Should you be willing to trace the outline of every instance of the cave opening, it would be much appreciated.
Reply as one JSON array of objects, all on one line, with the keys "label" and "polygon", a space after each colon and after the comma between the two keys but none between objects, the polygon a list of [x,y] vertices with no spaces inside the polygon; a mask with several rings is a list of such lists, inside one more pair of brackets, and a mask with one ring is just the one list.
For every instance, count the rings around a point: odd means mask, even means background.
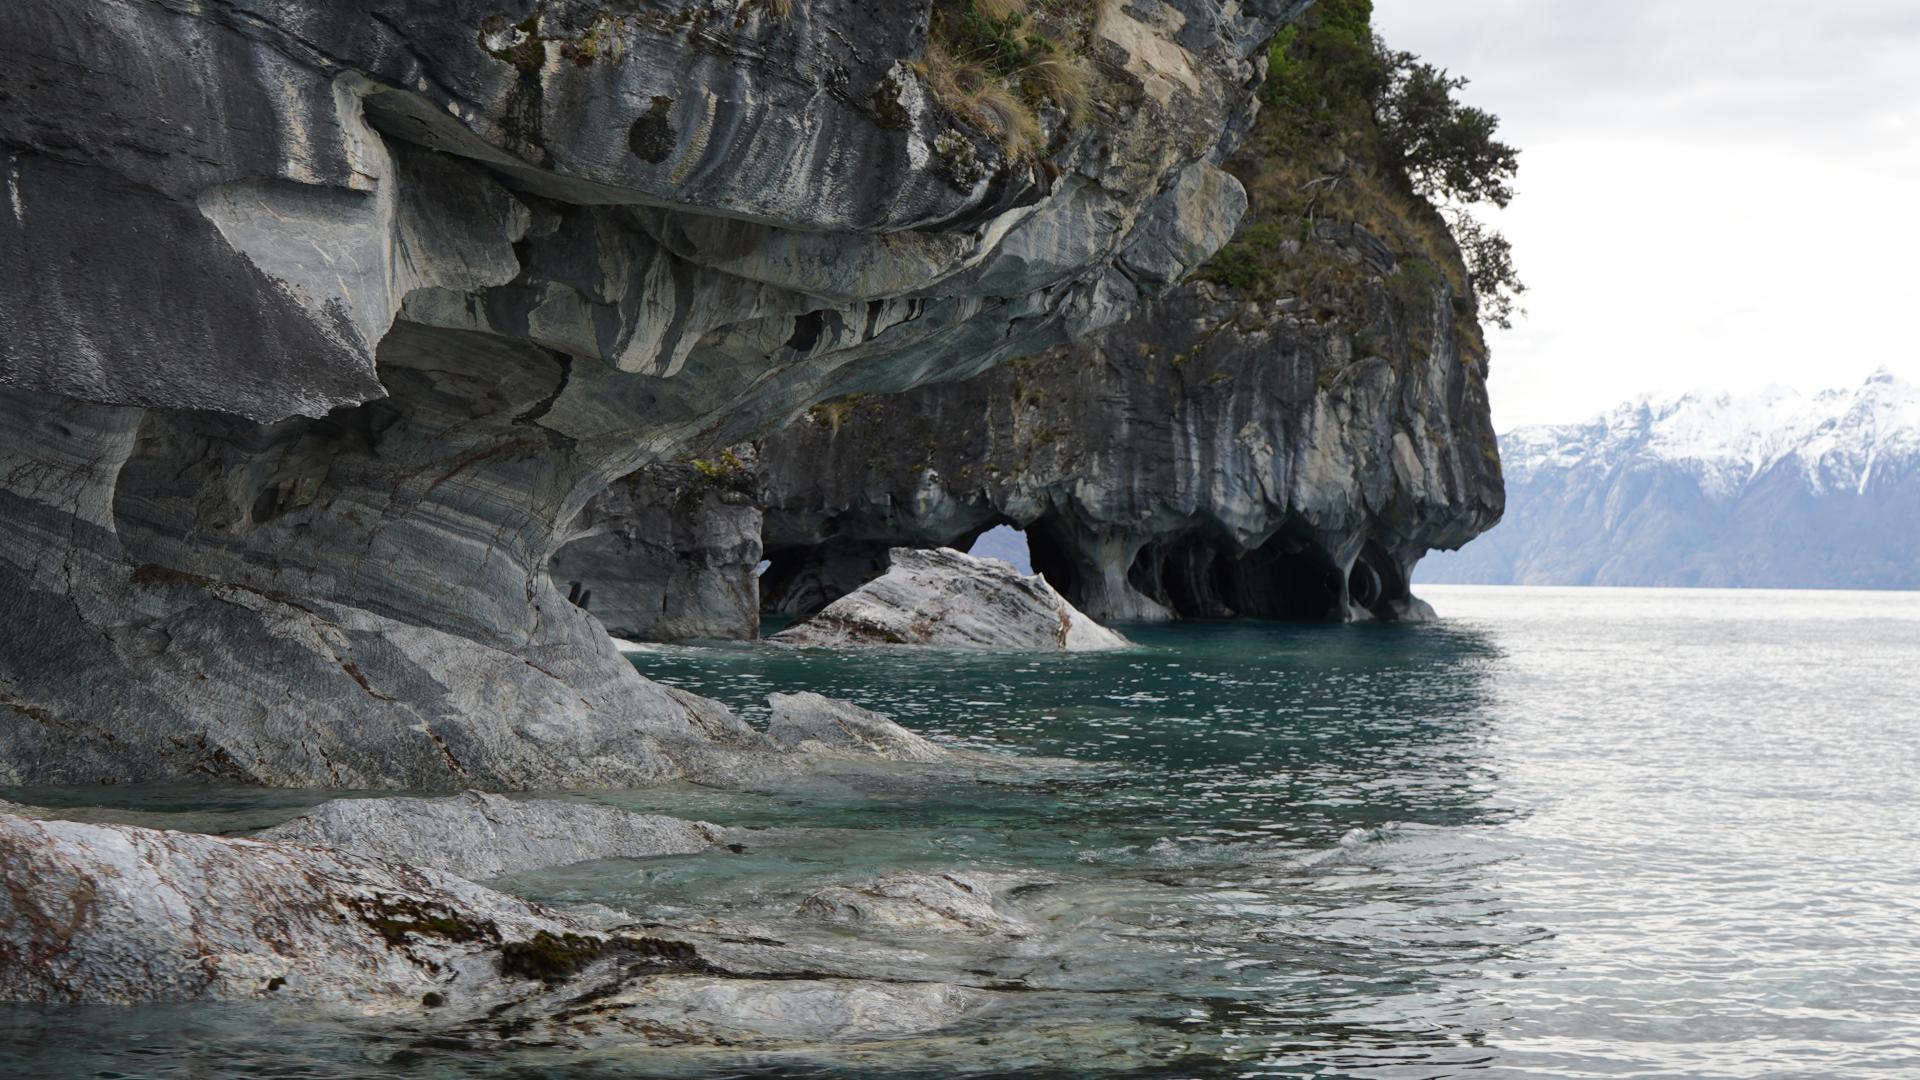
[{"label": "cave opening", "polygon": [[1229,618],[1238,613],[1224,599],[1230,594],[1235,555],[1222,540],[1201,534],[1188,534],[1170,542],[1145,545],[1134,559],[1128,574],[1129,583],[1138,591],[1181,618]]},{"label": "cave opening", "polygon": [[1226,600],[1233,610],[1246,617],[1292,620],[1323,620],[1341,616],[1342,584],[1340,569],[1323,549],[1310,541],[1283,533],[1236,559]]},{"label": "cave opening", "polygon": [[1002,523],[983,530],[969,540],[964,538],[953,546],[976,557],[997,559],[1007,562],[1023,575],[1034,574],[1032,551],[1027,534],[1017,527]]},{"label": "cave opening", "polygon": [[1036,529],[1026,533],[1031,569],[1042,576],[1053,589],[1077,607],[1084,604],[1084,593],[1080,571],[1076,565],[1071,547],[1057,539],[1044,529]]},{"label": "cave opening", "polygon": [[885,573],[889,564],[888,553],[890,545],[883,543],[833,541],[810,545],[790,545],[766,550],[762,555],[767,567],[757,576],[761,614],[805,619]]},{"label": "cave opening", "polygon": [[1392,619],[1398,617],[1391,602],[1410,596],[1410,586],[1398,563],[1377,542],[1369,540],[1355,561],[1349,577],[1349,590],[1352,601],[1382,619]]},{"label": "cave opening", "polygon": [[1370,564],[1363,555],[1356,559],[1348,575],[1349,596],[1353,603],[1370,610],[1380,603],[1384,591],[1380,574]]}]

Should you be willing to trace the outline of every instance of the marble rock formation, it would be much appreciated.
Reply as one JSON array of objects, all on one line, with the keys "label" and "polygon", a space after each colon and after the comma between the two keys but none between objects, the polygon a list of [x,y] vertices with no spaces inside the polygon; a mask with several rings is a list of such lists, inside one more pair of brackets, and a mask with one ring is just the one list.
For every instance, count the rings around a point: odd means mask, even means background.
[{"label": "marble rock formation", "polygon": [[[825,405],[764,443],[766,610],[803,616],[878,575],[894,545],[967,547],[988,528],[1007,523],[1025,529],[1035,567],[1074,605],[1100,621],[1235,617],[1419,620],[1431,611],[1409,591],[1411,569],[1430,548],[1459,548],[1499,520],[1505,498],[1486,396],[1486,360],[1470,302],[1442,274],[1418,272],[1409,253],[1352,223],[1323,222],[1311,240],[1293,242],[1350,280],[1337,298],[1313,297],[1298,285],[1269,298],[1204,280],[1181,285],[1103,333],[963,382],[886,397],[850,397]],[[1454,281],[1465,271],[1447,238]]]},{"label": "marble rock formation", "polygon": [[[1009,934],[1026,929],[1025,921],[996,905],[994,878],[980,873],[905,873],[889,875],[854,884],[828,886],[805,897],[797,911],[799,917],[837,923],[884,926],[897,929],[944,932],[957,930]],[[1010,879],[1014,884],[1031,884],[1016,878]]]},{"label": "marble rock formation", "polygon": [[952,753],[893,722],[890,718],[848,702],[809,692],[771,695],[767,699],[770,709],[768,734],[777,744],[798,752],[875,757],[887,760],[928,763],[946,760]]},{"label": "marble rock formation", "polygon": [[619,638],[655,642],[702,638],[751,639],[758,636],[760,611],[757,576],[761,555],[761,509],[751,468],[730,451],[718,462],[658,463],[622,479],[589,503],[570,530],[579,537],[560,549],[551,562],[552,580]]},{"label": "marble rock formation", "polygon": [[935,0],[876,6],[872,0],[666,0],[641,8],[562,0],[290,0],[197,4],[11,0],[0,17],[0,511],[11,526],[1,545],[0,782],[220,781],[449,790],[636,783],[713,775],[768,746],[715,705],[647,683],[609,644],[602,625],[552,584],[547,567],[590,498],[641,467],[752,439],[823,399],[969,377],[1113,322],[1202,262],[1232,233],[1245,192],[1217,163],[1250,122],[1264,41],[1307,0],[1178,0],[1092,6],[1054,29],[1090,74],[1086,111],[1037,106],[1031,133],[942,92],[932,66]]},{"label": "marble rock formation", "polygon": [[889,396],[853,393],[820,404],[759,445],[767,570],[760,580],[763,611],[804,618],[884,572],[894,546],[963,548],[998,524],[1025,528],[1034,566],[1075,605],[1100,621],[1235,616],[1323,619],[1419,619],[1430,612],[1408,589],[1412,567],[1431,549],[1457,549],[1499,520],[1505,499],[1486,395],[1487,362],[1476,289],[1499,278],[1469,264],[1445,214],[1421,194],[1366,96],[1345,82],[1302,88],[1318,60],[1294,54],[1296,65],[1224,167],[1243,180],[1251,201],[1236,238],[1189,282],[1144,301],[1123,323],[967,379]]},{"label": "marble rock formation", "polygon": [[903,645],[990,651],[1093,651],[1127,648],[1127,639],[1087,618],[1038,575],[1023,576],[1000,560],[979,559],[951,549],[922,550],[898,547],[890,552],[890,565],[884,574],[828,605],[805,621],[775,634],[771,640],[787,644],[820,647]]},{"label": "marble rock formation", "polygon": [[725,843],[730,831],[719,826],[658,815],[629,813],[607,806],[551,800],[510,800],[498,795],[472,791],[437,799],[401,798],[346,799],[329,801],[285,823],[255,834],[256,839],[275,843],[323,848],[441,871],[476,880],[588,860],[698,854]]},{"label": "marble rock formation", "polygon": [[443,873],[315,849],[193,834],[0,816],[0,961],[0,1002],[131,1004],[204,1000],[295,1005],[342,1017],[385,1019],[413,1032],[477,1043],[517,1040],[544,1046],[715,1042],[767,1047],[916,1035],[949,1026],[993,999],[989,992],[942,983],[821,976],[813,953],[788,956],[768,944],[704,939],[697,945],[670,934],[598,932],[557,913]]}]

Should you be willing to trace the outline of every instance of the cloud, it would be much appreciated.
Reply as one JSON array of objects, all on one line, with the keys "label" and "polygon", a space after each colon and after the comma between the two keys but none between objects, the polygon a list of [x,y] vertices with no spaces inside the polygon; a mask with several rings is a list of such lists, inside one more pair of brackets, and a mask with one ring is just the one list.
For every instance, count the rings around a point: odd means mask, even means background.
[{"label": "cloud", "polygon": [[1521,198],[1497,220],[1512,238],[1531,292],[1528,320],[1494,338],[1494,399],[1498,426],[1578,419],[1641,393],[1786,384],[1809,390],[1860,380],[1881,364],[1920,378],[1920,353],[1904,323],[1920,283],[1911,254],[1920,240],[1920,87],[1911,70],[1920,50],[1920,6],[1908,2],[1745,0],[1632,0],[1603,4],[1570,0],[1376,0],[1376,24],[1388,41],[1474,80],[1464,96],[1503,117],[1503,134],[1522,149]]}]

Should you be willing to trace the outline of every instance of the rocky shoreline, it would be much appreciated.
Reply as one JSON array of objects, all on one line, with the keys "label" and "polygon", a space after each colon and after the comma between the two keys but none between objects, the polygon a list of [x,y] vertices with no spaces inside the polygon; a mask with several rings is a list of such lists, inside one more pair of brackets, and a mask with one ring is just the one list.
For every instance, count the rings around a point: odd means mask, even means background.
[{"label": "rocky shoreline", "polygon": [[[571,914],[484,887],[475,881],[584,861],[739,852],[756,840],[756,832],[563,800],[517,800],[471,791],[446,798],[387,797],[330,801],[249,837],[234,837],[64,820],[58,810],[0,802],[0,997],[19,1003],[120,1004],[196,1001],[287,1003],[477,1043],[798,1045],[893,1038],[936,1031],[983,1007],[995,994],[978,986],[894,977],[859,948],[843,956],[714,927],[672,928],[598,908]],[[846,924],[1008,931],[985,885],[964,877],[896,875],[871,884],[835,887],[803,899],[794,917]],[[774,740],[803,756],[926,764],[953,755],[872,712],[810,694],[775,698]],[[858,718],[860,737],[848,737],[847,719]]]},{"label": "rocky shoreline", "polygon": [[[245,837],[149,828],[163,817],[0,804],[0,1001],[38,1006],[219,1002],[346,1018],[434,1046],[799,1048],[959,1035],[1027,993],[1026,959],[1066,971],[1018,902],[1052,887],[1038,875],[915,868],[816,889],[758,923],[540,903],[480,882],[598,861],[736,858],[759,840],[739,829],[542,795],[683,786],[729,790],[858,767],[914,784],[935,777],[1054,769],[941,746],[854,702],[774,692],[764,730],[718,701],[644,677],[608,635],[753,637],[764,592],[752,573],[762,553],[812,617],[778,636],[781,646],[1082,653],[1128,646],[1095,620],[1218,613],[1417,618],[1405,573],[1428,545],[1463,540],[1496,516],[1497,467],[1471,456],[1485,357],[1461,343],[1471,298],[1437,285],[1338,331],[1182,284],[1236,234],[1249,198],[1228,164],[1256,120],[1269,43],[1309,0],[1017,4],[1021,34],[986,32],[972,0],[921,0],[878,18],[868,0],[671,0],[620,11],[574,0],[301,0],[192,4],[16,0],[0,19],[0,428],[0,595],[0,788],[229,785],[386,795],[336,799]],[[799,477],[850,402],[943,386],[961,404],[1024,358],[1130,348],[1167,314],[1237,327],[1203,388],[1241,373],[1269,415],[1228,394],[1183,428],[1228,449],[1136,486],[1230,476],[1175,524],[1041,467],[983,501],[925,466],[871,523],[852,500],[809,518]],[[939,548],[1040,501],[1090,529],[1071,572],[1028,577]],[[1334,243],[1378,302],[1401,261],[1350,233]],[[1355,347],[1381,328],[1405,340],[1407,309],[1426,310],[1431,349]],[[1227,521],[1218,505],[1265,487],[1258,520]],[[1160,410],[1138,367],[1120,415]],[[1273,380],[1256,371],[1275,349],[1306,357]],[[1090,434],[1113,426],[1112,411],[1069,409]],[[1043,442],[1020,421],[1026,461]]]}]

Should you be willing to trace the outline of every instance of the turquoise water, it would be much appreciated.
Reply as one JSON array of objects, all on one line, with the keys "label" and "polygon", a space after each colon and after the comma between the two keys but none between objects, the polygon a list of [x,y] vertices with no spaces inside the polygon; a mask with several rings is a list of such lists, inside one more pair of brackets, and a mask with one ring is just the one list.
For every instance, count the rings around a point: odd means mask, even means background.
[{"label": "turquoise water", "polygon": [[[955,972],[1008,990],[1005,1004],[953,1035],[892,1051],[747,1057],[649,1054],[562,1060],[536,1052],[417,1055],[402,1038],[323,1029],[227,1009],[15,1010],[0,1014],[0,1057],[79,1075],[960,1075],[1357,1076],[1916,1077],[1920,1064],[1920,595],[1439,588],[1423,590],[1447,618],[1423,627],[1202,624],[1126,628],[1142,647],[1127,653],[1058,658],[789,652],[757,645],[662,647],[632,657],[648,676],[725,700],[752,718],[767,692],[805,688],[858,701],[938,739],[989,752],[1076,759],[1086,766],[1023,772],[875,768],[735,793],[685,788],[595,796],[613,804],[768,830],[743,853],[596,863],[523,875],[499,884],[547,901],[603,903],[664,922],[780,926],[810,890],[901,869],[999,874],[1028,930],[1018,942],[950,934],[891,940],[914,978]],[[128,792],[115,797],[195,827],[229,831],[279,819],[320,794]],[[3,793],[5,797],[102,801],[98,792]]]}]

